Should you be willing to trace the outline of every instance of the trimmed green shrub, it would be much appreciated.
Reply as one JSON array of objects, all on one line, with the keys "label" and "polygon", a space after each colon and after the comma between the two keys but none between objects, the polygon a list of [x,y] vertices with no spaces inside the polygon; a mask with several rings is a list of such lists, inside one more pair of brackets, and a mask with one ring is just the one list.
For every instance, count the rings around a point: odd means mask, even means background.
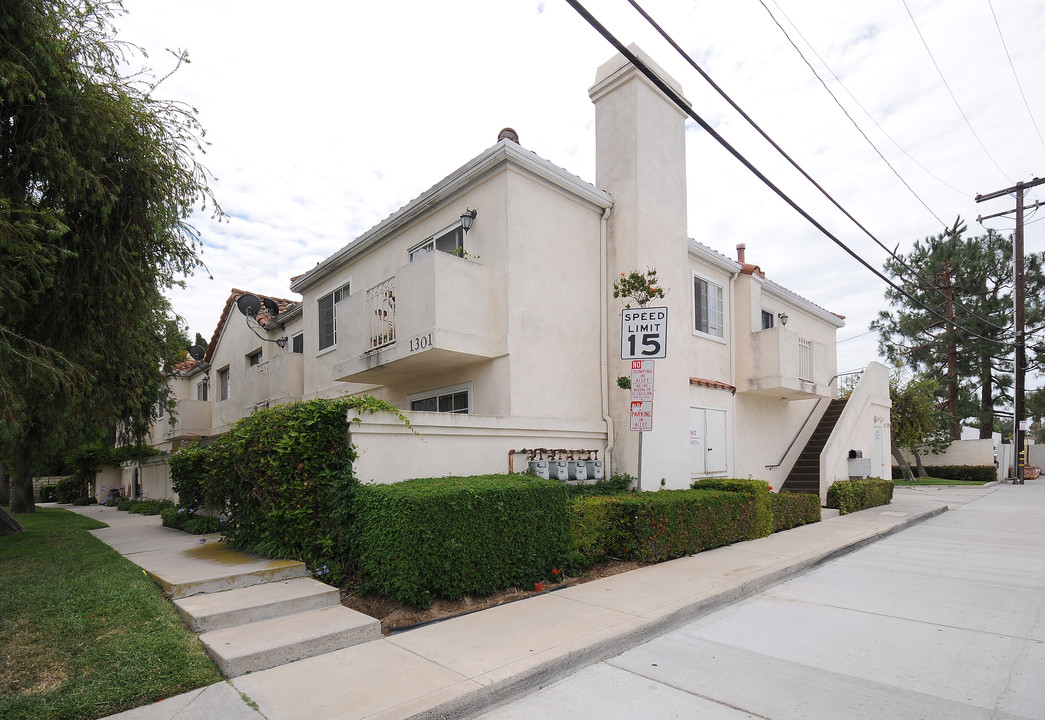
[{"label": "trimmed green shrub", "polygon": [[352,534],[356,561],[364,579],[387,596],[418,608],[427,608],[435,597],[458,598],[467,594],[487,594],[512,586],[528,586],[549,576],[565,556],[569,546],[570,517],[565,484],[522,474],[488,476],[418,479],[387,485],[365,485],[357,487],[352,504],[355,526]]},{"label": "trimmed green shrub", "polygon": [[74,475],[63,478],[54,486],[55,490],[56,500],[60,503],[73,503],[75,500],[88,497],[87,483],[80,477]]},{"label": "trimmed green shrub", "polygon": [[207,510],[201,514],[228,518],[222,528],[224,539],[237,548],[256,552],[270,557],[299,559],[312,568],[327,567],[332,582],[339,581],[349,554],[347,527],[351,526],[351,496],[357,484],[350,466],[356,455],[348,440],[348,410],[373,413],[383,409],[395,414],[406,423],[406,419],[394,406],[366,395],[287,404],[255,412],[242,419],[207,448],[186,447],[171,455],[172,488],[179,493],[179,506],[187,511]]},{"label": "trimmed green shrub", "polygon": [[566,485],[566,490],[570,497],[574,497],[598,495],[613,495],[631,493],[635,485],[635,478],[629,474],[621,474],[617,473],[608,479],[602,479],[590,484]]},{"label": "trimmed green shrub", "polygon": [[185,531],[192,534],[205,534],[222,532],[224,525],[224,520],[212,516],[191,512],[183,508],[177,508],[173,506],[163,508],[160,513],[162,524],[166,527]]},{"label": "trimmed green shrub", "polygon": [[759,537],[772,534],[774,526],[774,521],[772,511],[771,489],[767,481],[755,479],[720,478],[704,478],[693,482],[691,488],[695,489],[712,490],[731,492],[742,492],[752,494],[756,497],[757,508],[756,531]]},{"label": "trimmed green shrub", "polygon": [[781,491],[775,494],[771,494],[773,522],[773,531],[777,532],[806,524],[814,523],[822,520],[820,495],[808,493],[796,493]]},{"label": "trimmed green shrub", "polygon": [[164,509],[175,508],[174,502],[168,499],[161,499],[159,500],[130,500],[126,501],[127,509],[130,513],[139,514],[147,516],[151,516],[160,515]]},{"label": "trimmed green shrub", "polygon": [[54,484],[40,486],[40,502],[56,502],[58,499],[58,491],[57,493],[58,486]]},{"label": "trimmed green shrub", "polygon": [[[924,465],[926,471],[930,477],[953,480],[968,481],[991,482],[997,480],[997,468],[993,465],[972,466],[968,465]],[[894,465],[892,469],[892,480],[898,480],[903,479],[902,470]]]},{"label": "trimmed green shrub", "polygon": [[765,506],[769,501],[759,492],[701,490],[663,491],[603,497],[579,498],[572,503],[575,515],[573,525],[574,535],[571,562],[587,566],[608,559],[625,559],[643,562],[658,562],[741,541],[770,535],[771,524],[767,526]]},{"label": "trimmed green shrub", "polygon": [[889,504],[892,498],[894,486],[892,481],[878,478],[870,478],[865,480],[848,480],[836,481],[828,488],[827,497],[827,507],[840,510],[840,514],[846,514],[873,507]]}]

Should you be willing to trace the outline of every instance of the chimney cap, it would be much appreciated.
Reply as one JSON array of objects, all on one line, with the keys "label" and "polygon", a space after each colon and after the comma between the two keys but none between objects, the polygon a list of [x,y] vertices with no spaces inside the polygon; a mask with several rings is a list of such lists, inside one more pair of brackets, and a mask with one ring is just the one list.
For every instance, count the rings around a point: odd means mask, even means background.
[{"label": "chimney cap", "polygon": [[746,248],[746,243],[740,243],[736,245],[737,255],[737,261],[741,264],[745,264],[746,260],[745,254]]},{"label": "chimney cap", "polygon": [[498,135],[498,141],[503,139],[507,139],[519,145],[519,137],[517,133],[512,127],[507,127],[502,129]]}]

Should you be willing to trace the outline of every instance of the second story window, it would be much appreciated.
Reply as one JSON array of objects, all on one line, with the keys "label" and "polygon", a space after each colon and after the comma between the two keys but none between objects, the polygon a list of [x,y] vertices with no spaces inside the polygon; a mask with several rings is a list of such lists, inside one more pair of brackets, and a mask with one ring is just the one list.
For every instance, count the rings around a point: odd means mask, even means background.
[{"label": "second story window", "polygon": [[318,349],[323,350],[336,344],[336,305],[351,294],[350,282],[345,285],[319,299],[318,303],[319,317],[318,329],[319,341]]},{"label": "second story window", "polygon": [[292,337],[291,342],[292,352],[298,354],[303,354],[304,350],[304,340],[303,333],[297,333]]},{"label": "second story window", "polygon": [[252,353],[247,356],[247,361],[248,367],[253,366],[259,365],[262,360],[262,350],[259,349]]},{"label": "second story window", "polygon": [[694,276],[694,330],[720,338],[724,337],[724,313],[723,288],[702,278]]},{"label": "second story window", "polygon": [[464,241],[465,231],[461,225],[457,224],[438,233],[409,250],[409,257],[410,263],[432,251],[439,251],[460,256],[464,256]]},{"label": "second story window", "polygon": [[775,317],[772,311],[762,309],[761,314],[761,326],[763,330],[772,328],[775,324]]},{"label": "second story window", "polygon": [[219,396],[219,400],[223,401],[229,399],[231,395],[230,372],[228,366],[218,371]]},{"label": "second story window", "polygon": [[202,401],[208,401],[208,389],[209,385],[207,381],[205,380],[197,384],[197,400]]}]

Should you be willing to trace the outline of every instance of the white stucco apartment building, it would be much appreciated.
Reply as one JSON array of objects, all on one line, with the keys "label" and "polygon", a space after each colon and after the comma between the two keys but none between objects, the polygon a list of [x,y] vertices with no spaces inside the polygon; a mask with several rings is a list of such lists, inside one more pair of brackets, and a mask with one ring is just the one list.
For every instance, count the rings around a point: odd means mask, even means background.
[{"label": "white stucco apartment building", "polygon": [[[613,298],[613,281],[623,273],[656,269],[667,296],[653,304],[667,309],[666,356],[655,360],[652,430],[642,433],[643,489],[688,487],[695,477],[761,477],[779,490],[837,392],[835,334],[843,319],[770,280],[738,247],[735,259],[687,236],[685,114],[620,54],[599,68],[590,96],[596,109],[597,171],[592,185],[522,147],[512,131],[398,211],[290,283],[300,302],[275,299],[278,315],[262,317],[264,328],[250,327],[230,296],[203,361],[185,366],[173,381],[180,401],[176,423],[157,423],[153,441],[168,451],[184,440],[220,433],[239,417],[267,404],[366,391],[408,412],[417,436],[389,417],[368,416],[350,432],[361,453],[355,472],[362,481],[393,482],[407,478],[524,470],[532,449],[590,451],[605,462],[607,472],[638,474],[639,436],[630,430],[631,396],[616,380],[630,374],[630,361],[621,359],[621,300]],[[817,488],[823,498],[830,483],[850,475],[848,456],[853,449],[872,462],[869,474],[888,478],[889,410],[887,372],[873,363],[820,449]],[[674,80],[657,70],[662,80],[681,92]],[[262,339],[287,339],[285,348]]]}]

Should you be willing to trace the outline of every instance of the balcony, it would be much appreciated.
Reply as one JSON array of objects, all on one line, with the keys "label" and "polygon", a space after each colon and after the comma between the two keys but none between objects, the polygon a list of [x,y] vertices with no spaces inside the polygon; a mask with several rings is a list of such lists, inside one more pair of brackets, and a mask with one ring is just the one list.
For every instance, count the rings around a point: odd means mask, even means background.
[{"label": "balcony", "polygon": [[334,374],[335,380],[386,385],[420,373],[431,374],[497,357],[506,354],[506,315],[502,292],[489,266],[442,252],[431,252],[400,268],[394,275],[364,292],[358,292],[339,303],[337,323],[338,348]]},{"label": "balcony", "polygon": [[174,441],[192,440],[209,434],[211,427],[211,403],[204,400],[180,400],[177,405],[176,411],[177,417],[172,427],[169,423],[171,419],[169,415],[164,420],[169,424],[164,428],[157,428],[161,430],[160,439]]},{"label": "balcony", "polygon": [[738,391],[777,398],[798,399],[824,397],[834,397],[830,385],[834,370],[826,345],[803,338],[781,325],[749,333],[747,346],[740,337],[737,362],[738,374]]}]

